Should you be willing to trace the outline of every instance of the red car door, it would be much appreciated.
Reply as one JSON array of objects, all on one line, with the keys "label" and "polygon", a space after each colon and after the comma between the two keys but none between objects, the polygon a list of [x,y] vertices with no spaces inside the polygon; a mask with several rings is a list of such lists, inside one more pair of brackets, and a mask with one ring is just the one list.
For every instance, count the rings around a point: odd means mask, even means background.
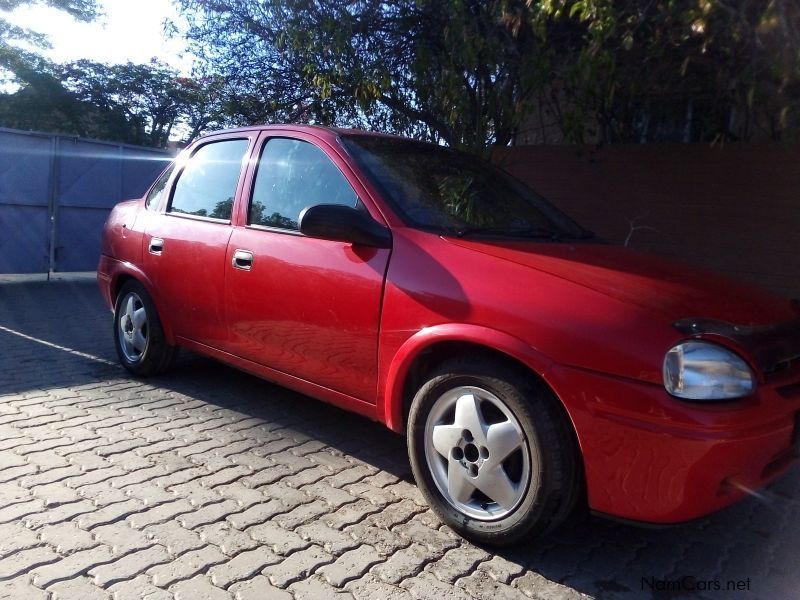
[{"label": "red car door", "polygon": [[378,329],[383,283],[390,251],[307,237],[298,232],[298,216],[305,207],[318,204],[343,204],[368,210],[361,199],[367,195],[341,158],[330,147],[310,136],[297,133],[271,133],[262,140],[257,165],[242,198],[243,204],[228,245],[225,284],[225,302],[230,335],[229,351],[235,355],[365,401],[376,403]]},{"label": "red car door", "polygon": [[178,157],[177,166],[178,170],[164,212],[151,216],[145,234],[143,254],[145,270],[152,279],[163,318],[169,320],[175,335],[219,348],[227,336],[224,317],[223,288],[225,256],[232,229],[231,220],[233,201],[240,186],[248,154],[254,135],[241,134],[232,136],[216,136],[193,148],[189,157]]}]

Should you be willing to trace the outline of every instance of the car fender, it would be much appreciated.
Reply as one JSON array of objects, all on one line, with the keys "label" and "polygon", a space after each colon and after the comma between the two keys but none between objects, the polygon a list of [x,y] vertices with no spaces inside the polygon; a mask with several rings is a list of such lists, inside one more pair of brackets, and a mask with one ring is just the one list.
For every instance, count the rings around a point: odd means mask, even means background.
[{"label": "car fender", "polygon": [[110,278],[110,288],[112,291],[112,307],[116,302],[116,295],[122,278],[130,277],[138,281],[146,290],[152,299],[156,307],[165,337],[170,344],[174,345],[175,341],[170,322],[163,309],[163,305],[150,278],[138,267],[132,263],[125,261],[117,261]]},{"label": "car fender", "polygon": [[538,374],[543,376],[553,363],[551,359],[519,338],[507,333],[478,325],[459,323],[450,323],[423,328],[405,341],[394,355],[386,372],[384,389],[378,395],[377,415],[392,431],[401,432],[405,429],[403,387],[410,368],[418,354],[435,344],[443,342],[467,342],[501,352],[522,363]]}]

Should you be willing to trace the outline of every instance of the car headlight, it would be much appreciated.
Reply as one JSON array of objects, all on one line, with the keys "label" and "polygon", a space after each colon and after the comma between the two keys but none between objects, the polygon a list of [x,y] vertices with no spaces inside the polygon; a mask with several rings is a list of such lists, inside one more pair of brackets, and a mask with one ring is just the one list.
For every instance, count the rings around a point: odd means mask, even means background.
[{"label": "car headlight", "polygon": [[755,388],[755,379],[751,370],[742,358],[723,346],[703,341],[686,341],[675,346],[667,352],[663,365],[664,386],[669,393],[680,398],[695,400],[721,400],[737,398],[751,394]]}]

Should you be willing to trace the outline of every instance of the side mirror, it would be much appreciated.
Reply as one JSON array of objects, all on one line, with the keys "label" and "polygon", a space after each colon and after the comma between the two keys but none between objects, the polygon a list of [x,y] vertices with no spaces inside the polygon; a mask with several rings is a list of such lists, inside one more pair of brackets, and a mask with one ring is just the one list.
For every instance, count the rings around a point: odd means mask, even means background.
[{"label": "side mirror", "polygon": [[392,239],[389,229],[378,223],[365,212],[343,205],[321,204],[305,208],[299,215],[299,229],[305,236],[335,241],[348,242],[353,244],[381,248],[390,248]]}]

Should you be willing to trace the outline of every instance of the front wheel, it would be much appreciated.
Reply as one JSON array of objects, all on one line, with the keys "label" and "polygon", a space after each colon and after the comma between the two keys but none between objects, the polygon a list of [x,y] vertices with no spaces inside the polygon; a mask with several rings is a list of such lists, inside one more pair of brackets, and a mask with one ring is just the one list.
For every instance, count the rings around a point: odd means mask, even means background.
[{"label": "front wheel", "polygon": [[161,323],[154,304],[146,289],[138,281],[130,281],[124,284],[117,297],[114,314],[114,337],[117,353],[121,363],[125,368],[136,375],[145,376],[157,374],[166,370],[173,364],[177,349],[166,342]]},{"label": "front wheel", "polygon": [[483,544],[502,546],[544,533],[557,526],[571,511],[578,496],[580,463],[570,428],[557,401],[545,386],[502,362],[461,359],[445,362],[420,389],[413,399],[408,422],[408,442],[411,465],[418,485],[437,514],[452,528],[464,537]]}]

